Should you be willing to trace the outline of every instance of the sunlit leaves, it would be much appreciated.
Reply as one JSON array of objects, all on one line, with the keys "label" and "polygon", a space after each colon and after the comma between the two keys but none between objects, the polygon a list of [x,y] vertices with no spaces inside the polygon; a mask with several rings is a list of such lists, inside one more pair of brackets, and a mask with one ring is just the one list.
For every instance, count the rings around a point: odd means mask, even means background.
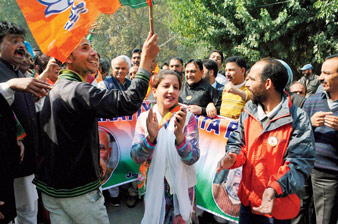
[{"label": "sunlit leaves", "polygon": [[194,1],[186,0],[168,0],[170,8],[176,16],[171,23],[171,27],[180,35],[185,37],[185,43],[203,43],[211,48],[223,49],[226,56],[235,55],[241,55],[245,57],[252,63],[262,57],[269,56],[280,58],[297,67],[310,62],[318,65],[321,64],[326,56],[337,51],[338,19],[337,20],[338,8],[338,0],[278,0],[274,1],[268,0],[198,0]]}]

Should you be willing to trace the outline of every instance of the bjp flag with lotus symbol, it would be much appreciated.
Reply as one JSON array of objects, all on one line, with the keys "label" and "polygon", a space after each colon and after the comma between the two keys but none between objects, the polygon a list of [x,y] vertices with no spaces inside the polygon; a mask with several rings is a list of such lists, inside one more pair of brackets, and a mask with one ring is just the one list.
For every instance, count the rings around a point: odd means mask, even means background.
[{"label": "bjp flag with lotus symbol", "polygon": [[44,54],[54,57],[63,62],[82,40],[100,13],[111,14],[115,13],[121,6],[128,5],[134,8],[138,8],[146,6],[152,6],[153,2],[150,0],[16,0],[21,9],[34,38]]}]

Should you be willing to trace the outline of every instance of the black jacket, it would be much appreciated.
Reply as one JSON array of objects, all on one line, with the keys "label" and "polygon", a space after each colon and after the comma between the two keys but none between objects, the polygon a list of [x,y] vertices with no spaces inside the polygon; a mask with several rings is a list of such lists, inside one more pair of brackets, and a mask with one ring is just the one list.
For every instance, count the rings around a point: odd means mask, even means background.
[{"label": "black jacket", "polygon": [[206,115],[206,108],[209,103],[212,102],[214,103],[216,108],[217,108],[217,114],[219,114],[221,104],[222,100],[222,94],[208,83],[202,79],[197,83],[195,83],[191,86],[188,85],[188,83],[184,82],[182,89],[180,92],[179,102],[188,105],[197,105],[201,107],[202,107],[202,115]]},{"label": "black jacket", "polygon": [[[139,109],[147,91],[150,73],[146,75],[138,73],[129,88],[125,91],[100,89],[87,83],[78,81],[72,81],[65,79],[58,80],[46,98],[41,111],[42,147],[43,152],[41,165],[33,182],[36,184],[38,189],[50,196],[63,198],[76,196],[85,194],[100,187],[99,147],[98,136],[98,118],[111,118],[126,115],[132,115]],[[141,74],[142,78],[138,78]]]},{"label": "black jacket", "polygon": [[291,99],[292,103],[301,108],[302,108],[306,99],[305,97],[300,95],[296,93],[291,93],[289,92]]},{"label": "black jacket", "polygon": [[4,201],[6,203],[0,207],[0,212],[4,214],[5,218],[4,220],[0,220],[0,223],[7,223],[16,217],[16,209],[15,205],[14,192],[13,181],[19,166],[20,150],[17,144],[16,137],[16,124],[13,113],[10,107],[4,97],[0,93],[0,159],[0,201]]},{"label": "black jacket", "polygon": [[[11,106],[26,133],[26,137],[24,138],[23,143],[25,148],[25,152],[24,159],[18,170],[18,177],[27,176],[33,174],[37,169],[37,152],[39,145],[38,136],[37,121],[37,117],[35,109],[34,100],[32,94],[28,93],[20,92],[15,92],[15,100]],[[5,82],[13,78],[24,77],[19,71],[14,71],[12,66],[2,59],[0,59],[0,82]]]}]

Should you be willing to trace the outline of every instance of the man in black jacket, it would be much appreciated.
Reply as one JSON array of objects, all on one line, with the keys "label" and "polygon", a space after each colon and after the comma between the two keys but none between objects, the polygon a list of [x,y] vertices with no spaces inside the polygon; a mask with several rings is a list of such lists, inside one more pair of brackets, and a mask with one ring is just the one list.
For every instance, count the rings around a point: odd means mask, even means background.
[{"label": "man in black jacket", "polygon": [[13,183],[14,179],[17,175],[17,171],[19,168],[20,162],[23,158],[24,147],[22,143],[17,142],[17,127],[15,118],[12,110],[10,106],[14,100],[14,90],[19,91],[27,91],[35,87],[39,88],[36,84],[46,85],[42,82],[36,81],[32,78],[16,78],[0,84],[0,140],[1,144],[0,151],[0,175],[1,179],[0,184],[0,202],[5,203],[0,206],[0,223],[7,223],[15,218],[16,214],[16,210]]},{"label": "man in black jacket", "polygon": [[159,51],[157,35],[149,35],[144,44],[141,57],[140,68],[130,87],[126,91],[114,90],[102,90],[85,82],[87,76],[97,70],[99,65],[98,55],[85,37],[65,61],[66,69],[61,71],[58,80],[44,102],[41,112],[41,122],[43,145],[42,163],[33,182],[42,193],[42,199],[45,207],[50,213],[51,223],[94,223],[98,224],[109,223],[108,217],[100,187],[100,178],[98,130],[98,118],[108,118],[132,114],[139,109],[148,89],[152,61],[156,58]]},{"label": "man in black jacket", "polygon": [[203,74],[203,63],[201,60],[191,59],[185,65],[185,75],[186,79],[182,87],[182,90],[180,91],[179,102],[188,105],[188,110],[195,115],[202,115],[210,117],[216,117],[220,110],[221,100],[221,94],[214,88],[202,78]]},{"label": "man in black jacket", "polygon": [[[25,90],[28,92],[15,92],[15,99],[10,108],[4,100],[1,104],[1,129],[8,130],[8,132],[1,132],[1,138],[5,140],[1,142],[1,149],[5,153],[15,153],[16,143],[13,128],[13,117],[9,111],[13,110],[26,133],[26,137],[22,140],[25,150],[25,154],[23,162],[15,170],[15,176],[20,177],[15,180],[25,181],[29,178],[33,178],[33,174],[36,170],[37,165],[36,160],[36,156],[38,145],[38,137],[35,108],[32,93],[38,96],[42,96],[48,93],[44,89],[49,87],[41,81],[32,78],[28,79],[22,78],[24,77],[18,69],[22,63],[26,52],[24,42],[24,29],[13,23],[7,22],[0,22],[0,82],[8,85],[5,92],[11,92],[12,90]],[[27,218],[27,213],[36,220],[37,209],[32,208],[26,204],[25,197],[16,197],[16,202],[19,198],[21,202],[17,205],[18,219],[19,223],[31,223]],[[9,166],[5,165],[11,161],[6,159],[11,154],[7,154],[2,158],[3,153],[0,157],[5,160],[1,165],[5,170],[4,172],[11,177],[6,181],[12,181],[13,175],[12,170],[8,170],[13,164]],[[7,191],[3,188],[3,192],[6,197],[11,197],[13,190],[12,188]],[[35,189],[31,189],[35,192],[35,199],[37,199],[37,194]],[[23,186],[19,184],[15,184],[16,188]],[[13,207],[15,210],[15,202],[11,201]],[[35,186],[27,182],[32,188]],[[5,202],[5,207],[10,204]],[[8,182],[10,187],[13,183]],[[6,151],[6,146],[10,147]],[[15,211],[10,215],[15,215]],[[10,217],[8,213],[6,219]],[[10,93],[14,95],[14,92]],[[37,223],[34,220],[32,222]]]}]

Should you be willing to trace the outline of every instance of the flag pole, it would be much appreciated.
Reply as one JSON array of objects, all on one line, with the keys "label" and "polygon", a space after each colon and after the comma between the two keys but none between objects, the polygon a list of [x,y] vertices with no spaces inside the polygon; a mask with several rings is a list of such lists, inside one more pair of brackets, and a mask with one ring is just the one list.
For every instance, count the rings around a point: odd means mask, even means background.
[{"label": "flag pole", "polygon": [[154,34],[154,30],[153,15],[153,5],[150,5],[149,8],[149,18],[150,32],[152,34]]}]

